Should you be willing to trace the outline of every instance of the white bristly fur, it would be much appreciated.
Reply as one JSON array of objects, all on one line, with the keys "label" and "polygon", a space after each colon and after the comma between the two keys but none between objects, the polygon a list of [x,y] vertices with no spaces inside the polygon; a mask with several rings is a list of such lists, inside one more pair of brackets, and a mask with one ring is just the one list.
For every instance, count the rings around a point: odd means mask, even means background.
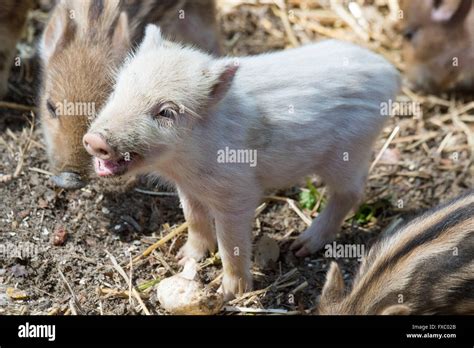
[{"label": "white bristly fur", "polygon": [[[227,58],[217,59],[199,51],[163,40],[157,26],[148,26],[144,42],[119,72],[115,92],[88,132],[101,134],[117,153],[136,152],[145,159],[137,172],[155,173],[175,183],[178,189],[186,218],[190,225],[188,240],[180,254],[184,258],[201,258],[217,241],[224,268],[223,288],[228,298],[251,287],[251,226],[256,208],[265,189],[285,187],[310,174],[317,173],[330,188],[332,195],[324,211],[292,246],[300,257],[314,252],[333,239],[347,213],[354,207],[363,193],[372,147],[387,117],[381,114],[381,104],[394,98],[399,88],[399,74],[388,62],[378,55],[352,44],[331,40],[281,52],[235,59]],[[217,163],[217,153],[224,148],[257,150],[257,165],[253,167],[246,163]],[[150,112],[164,101],[182,105],[201,116],[181,113],[166,126]],[[214,218],[216,234],[212,223]]]}]

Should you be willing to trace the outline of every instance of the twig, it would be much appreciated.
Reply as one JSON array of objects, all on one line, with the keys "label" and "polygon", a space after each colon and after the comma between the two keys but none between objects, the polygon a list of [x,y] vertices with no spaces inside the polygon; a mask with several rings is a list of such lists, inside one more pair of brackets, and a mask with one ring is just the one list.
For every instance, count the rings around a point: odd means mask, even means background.
[{"label": "twig", "polygon": [[394,138],[397,134],[399,132],[400,128],[399,126],[396,126],[385,143],[375,159],[369,169],[369,173],[370,173],[379,161],[383,154],[386,150]]},{"label": "twig", "polygon": [[300,45],[294,33],[288,17],[286,5],[284,1],[280,0],[275,0],[274,2],[279,9],[278,13],[281,19],[286,32],[288,38],[290,42],[293,47],[297,47]]},{"label": "twig", "polygon": [[343,40],[345,39],[344,35],[338,33],[331,30],[316,22],[309,22],[304,26],[308,29],[325,36],[329,38],[340,39],[338,40]]},{"label": "twig", "polygon": [[330,0],[331,7],[337,15],[353,29],[354,33],[360,37],[360,38],[366,42],[370,41],[370,35],[361,27],[353,16],[340,4],[334,0]]},{"label": "twig", "polygon": [[186,222],[173,230],[164,237],[152,245],[147,248],[144,252],[133,259],[134,263],[146,257],[152,253],[153,251],[173,238],[183,232],[188,228],[188,223]]},{"label": "twig", "polygon": [[11,109],[21,111],[32,111],[36,113],[37,109],[35,106],[31,106],[25,105],[20,104],[11,102],[0,101],[0,108],[7,109]]},{"label": "twig", "polygon": [[132,305],[132,288],[133,270],[133,264],[131,254],[129,256],[130,261],[129,266],[130,264],[130,273],[128,285],[129,285],[129,304]]},{"label": "twig", "polygon": [[471,103],[466,104],[458,109],[459,116],[460,115],[461,115],[472,109],[474,109],[474,101],[470,102]]},{"label": "twig", "polygon": [[453,132],[449,132],[444,138],[441,142],[436,151],[437,154],[440,155],[441,155],[443,151],[447,145],[449,141],[452,137],[453,136]]},{"label": "twig", "polygon": [[[114,267],[117,271],[124,279],[128,285],[131,281],[123,269],[118,263],[114,256],[111,254],[106,250],[105,251],[106,253],[110,259]],[[147,315],[151,315],[151,314],[142,300],[139,293],[138,292],[133,286],[132,289],[132,293],[142,308],[143,312]]]},{"label": "twig", "polygon": [[453,111],[451,114],[453,123],[454,125],[462,130],[465,135],[467,139],[467,142],[470,148],[470,162],[474,162],[474,135],[471,131],[469,127],[459,118],[459,114],[457,112]]},{"label": "twig", "polygon": [[428,132],[426,133],[413,135],[411,136],[400,137],[392,141],[392,144],[398,144],[406,142],[411,142],[417,140],[423,139],[424,141],[429,140],[433,138],[435,138],[440,134],[437,132]]},{"label": "twig", "polygon": [[312,222],[312,219],[307,216],[297,207],[296,202],[292,199],[284,197],[274,196],[266,196],[265,199],[278,201],[282,201],[288,203],[291,209],[309,226]]},{"label": "twig", "polygon": [[[290,284],[280,284],[294,276],[297,272],[298,270],[299,269],[295,268],[288,272],[283,275],[279,277],[270,285],[263,289],[257,290],[250,292],[245,293],[241,296],[229,302],[229,304],[236,304],[240,302],[245,299],[259,295],[263,293],[265,293],[270,290],[274,287],[279,288],[277,289],[288,287],[286,286],[291,286],[294,282]],[[221,275],[222,277],[222,272]]]},{"label": "twig", "polygon": [[311,216],[316,213],[319,209],[322,203],[322,201],[324,197],[326,189],[326,187],[324,187],[321,192],[318,198],[318,200],[315,205],[311,212]]},{"label": "twig", "polygon": [[69,304],[70,310],[72,314],[72,315],[76,315],[77,316],[78,314],[74,305],[74,300],[72,299],[70,299]]},{"label": "twig", "polygon": [[[128,299],[129,297],[133,295],[131,291],[115,289],[107,288],[99,288],[98,290],[100,295],[104,295],[108,297],[119,297],[124,299]],[[145,298],[145,299],[149,298],[147,294],[141,293],[141,296]]]},{"label": "twig", "polygon": [[33,167],[29,167],[28,170],[31,171],[40,173],[45,175],[52,176],[55,174],[53,173],[39,168]]},{"label": "twig", "polygon": [[175,197],[179,195],[178,194],[174,192],[158,192],[145,190],[137,188],[135,188],[134,191],[144,194],[155,196],[171,196]]},{"label": "twig", "polygon": [[259,206],[257,207],[255,213],[255,217],[258,217],[266,208],[268,204],[265,202],[264,202]]},{"label": "twig", "polygon": [[222,309],[226,312],[231,312],[252,313],[259,313],[278,314],[287,314],[289,310],[283,309],[269,309],[251,308],[232,306],[226,306]]},{"label": "twig", "polygon": [[304,289],[309,285],[307,281],[305,281],[302,283],[290,292],[293,294],[294,294]]},{"label": "twig", "polygon": [[23,167],[23,166],[25,159],[25,154],[28,150],[33,136],[33,133],[35,124],[34,119],[36,114],[32,113],[33,121],[30,122],[31,125],[29,130],[29,134],[27,138],[27,140],[24,146],[19,146],[19,156],[16,168],[12,176],[14,178],[16,178],[20,173]]},{"label": "twig", "polygon": [[388,0],[388,5],[390,12],[390,13],[389,17],[391,21],[395,22],[398,20],[399,16],[400,6],[399,8],[398,0]]},{"label": "twig", "polygon": [[[79,302],[72,288],[68,282],[66,278],[58,266],[57,268],[60,276],[64,282],[67,288],[71,295],[71,300],[70,304],[74,304],[77,308],[80,314],[84,314],[84,312],[81,307]],[[77,313],[75,310],[74,306],[71,306],[71,312],[73,312],[73,314],[77,315]]]}]

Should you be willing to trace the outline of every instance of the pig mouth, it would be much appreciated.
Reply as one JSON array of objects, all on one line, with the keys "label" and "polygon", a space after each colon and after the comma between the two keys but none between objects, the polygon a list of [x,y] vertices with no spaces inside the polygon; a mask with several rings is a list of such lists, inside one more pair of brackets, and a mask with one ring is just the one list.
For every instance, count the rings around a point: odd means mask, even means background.
[{"label": "pig mouth", "polygon": [[101,177],[112,177],[122,175],[124,174],[137,164],[139,160],[139,156],[136,154],[130,154],[130,158],[122,158],[115,160],[106,160],[95,157],[93,161],[95,170],[97,174]]}]

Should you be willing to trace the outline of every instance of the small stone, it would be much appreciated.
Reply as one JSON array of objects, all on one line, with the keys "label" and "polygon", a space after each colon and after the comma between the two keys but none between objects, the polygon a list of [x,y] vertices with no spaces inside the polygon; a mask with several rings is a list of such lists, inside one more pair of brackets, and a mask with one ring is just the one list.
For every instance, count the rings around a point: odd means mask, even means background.
[{"label": "small stone", "polygon": [[68,237],[68,234],[64,226],[62,225],[58,225],[55,229],[53,233],[53,245],[56,246],[60,246],[64,245]]},{"label": "small stone", "polygon": [[186,263],[182,272],[163,280],[156,286],[157,296],[158,300],[163,308],[172,314],[179,315],[210,315],[218,313],[221,309],[224,303],[222,294],[218,293],[212,293],[208,290],[197,280],[197,264],[191,260]]},{"label": "small stone", "polygon": [[222,307],[223,303],[223,299],[222,294],[214,293],[210,293],[206,291],[201,283],[195,280],[186,279],[182,275],[178,274],[163,280],[157,285],[157,297],[162,307],[172,314],[179,315],[210,315],[218,313]]},{"label": "small stone", "polygon": [[48,189],[44,194],[45,195],[43,195],[45,199],[47,202],[51,202],[55,199],[56,195],[56,193],[52,190]]}]

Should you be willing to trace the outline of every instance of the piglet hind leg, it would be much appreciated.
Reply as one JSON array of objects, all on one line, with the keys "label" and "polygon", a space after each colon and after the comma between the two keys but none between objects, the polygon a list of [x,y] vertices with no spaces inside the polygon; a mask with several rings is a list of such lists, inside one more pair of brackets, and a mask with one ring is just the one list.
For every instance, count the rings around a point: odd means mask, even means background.
[{"label": "piglet hind leg", "polygon": [[330,186],[332,193],[327,205],[320,215],[315,218],[308,229],[302,233],[291,246],[291,250],[293,250],[298,257],[304,257],[316,252],[324,247],[324,245],[333,241],[345,218],[352,208],[355,207],[362,197],[365,179],[364,175],[364,179],[358,180],[357,184],[345,190],[340,188],[336,189],[334,186]]},{"label": "piglet hind leg", "polygon": [[197,200],[185,194],[180,190],[178,190],[185,218],[188,223],[188,239],[178,254],[179,264],[184,265],[188,260],[192,259],[198,261],[205,257],[209,251],[214,251],[216,247],[216,235],[212,220],[208,210]]}]

